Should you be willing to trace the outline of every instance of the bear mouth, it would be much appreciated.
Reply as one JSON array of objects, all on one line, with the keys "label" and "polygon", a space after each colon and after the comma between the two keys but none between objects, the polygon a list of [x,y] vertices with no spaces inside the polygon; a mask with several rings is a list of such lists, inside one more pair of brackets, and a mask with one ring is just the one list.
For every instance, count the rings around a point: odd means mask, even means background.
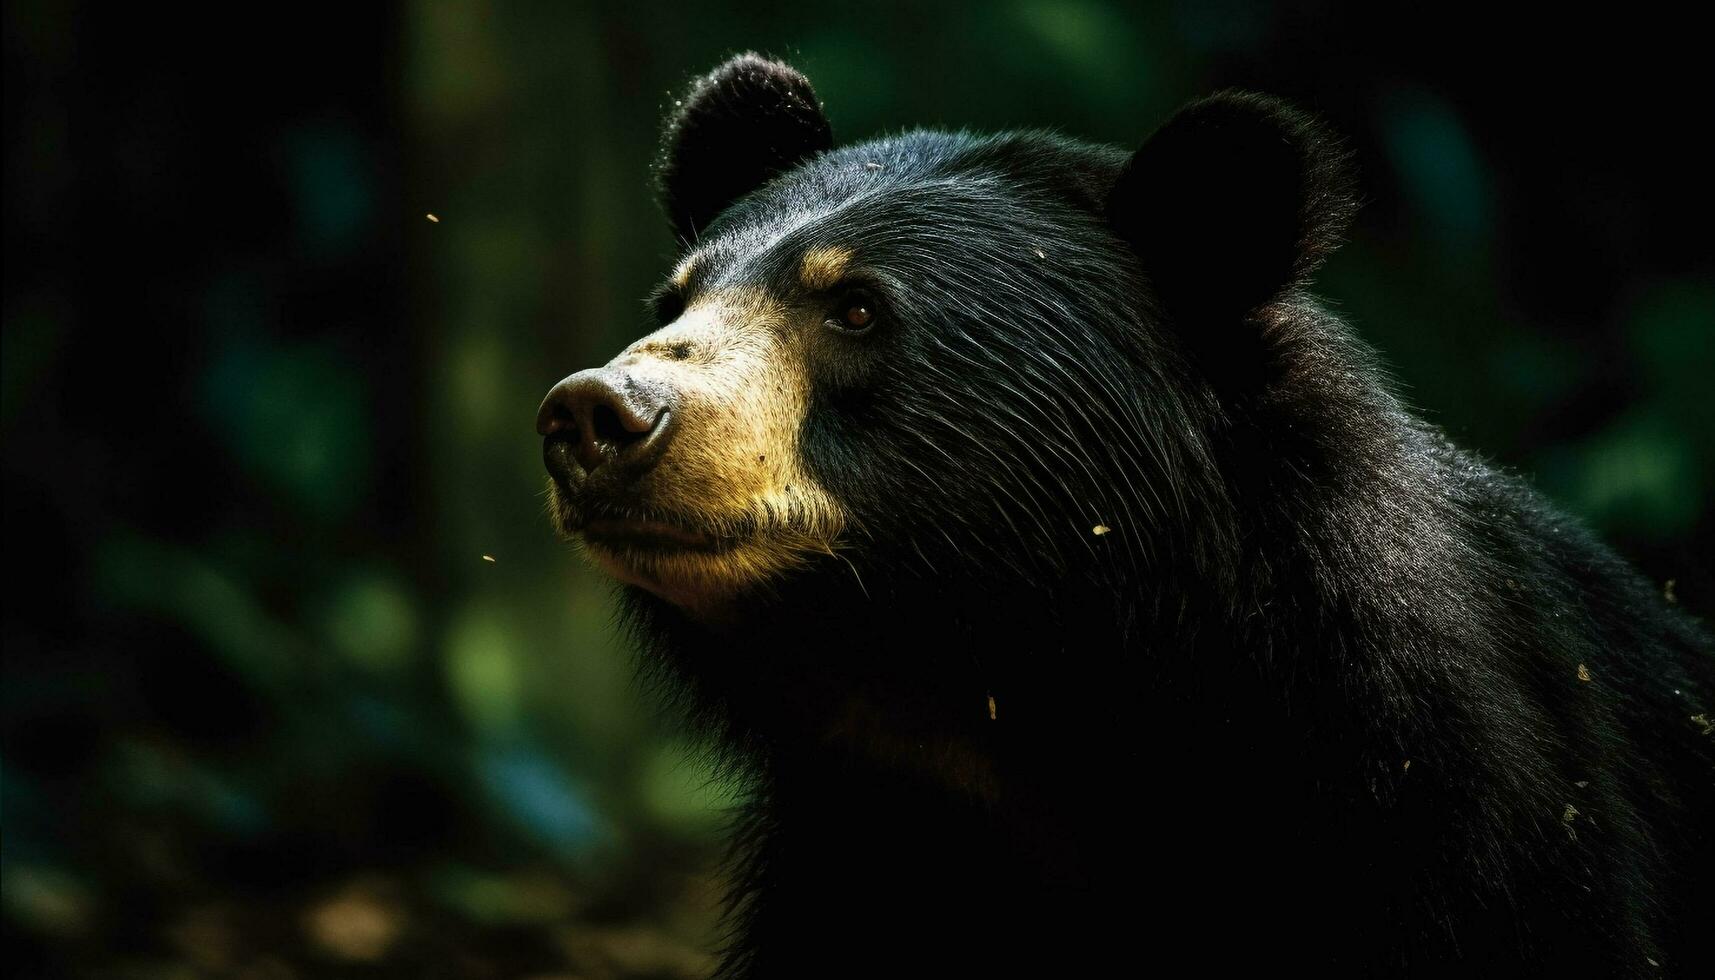
[{"label": "bear mouth", "polygon": [[644,560],[675,555],[717,555],[734,549],[745,540],[749,529],[674,510],[614,505],[588,494],[571,495],[556,487],[552,500],[557,521],[565,534],[609,555],[621,558],[629,556]]},{"label": "bear mouth", "polygon": [[718,535],[683,519],[666,519],[658,517],[635,517],[611,515],[595,515],[585,520],[577,530],[586,542],[611,551],[658,555],[685,552],[716,554],[730,550],[740,542],[738,538]]},{"label": "bear mouth", "polygon": [[654,506],[634,493],[617,502],[585,486],[574,492],[551,481],[548,492],[549,511],[558,529],[601,571],[623,585],[635,586],[703,618],[720,618],[732,597],[749,592],[777,571],[783,571],[800,551],[820,553],[828,549],[810,544],[811,539],[762,524],[753,513],[711,514]]},{"label": "bear mouth", "polygon": [[575,521],[569,530],[580,541],[584,554],[619,583],[640,588],[682,608],[710,616],[715,616],[722,596],[730,590],[721,584],[734,578],[734,560],[748,540],[744,536],[718,532],[682,517],[597,514]]}]

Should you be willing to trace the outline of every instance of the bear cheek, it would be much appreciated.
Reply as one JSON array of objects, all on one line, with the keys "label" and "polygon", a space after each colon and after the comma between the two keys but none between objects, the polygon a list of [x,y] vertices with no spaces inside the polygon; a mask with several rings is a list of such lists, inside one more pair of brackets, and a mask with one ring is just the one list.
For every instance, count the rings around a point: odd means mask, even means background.
[{"label": "bear cheek", "polygon": [[797,477],[797,436],[806,406],[806,381],[790,340],[777,335],[772,317],[757,312],[752,304],[698,315],[705,329],[692,335],[679,334],[680,342],[690,342],[697,354],[682,361],[658,364],[657,371],[678,393],[678,431],[669,450],[649,482],[650,502],[674,510],[705,514],[716,521],[761,519],[759,512],[781,498]]}]

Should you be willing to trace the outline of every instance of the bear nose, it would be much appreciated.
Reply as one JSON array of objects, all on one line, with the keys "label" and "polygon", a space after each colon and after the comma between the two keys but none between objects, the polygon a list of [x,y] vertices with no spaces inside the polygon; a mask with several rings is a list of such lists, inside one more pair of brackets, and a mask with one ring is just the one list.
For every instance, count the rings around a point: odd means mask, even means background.
[{"label": "bear nose", "polygon": [[550,473],[563,481],[570,479],[568,452],[587,475],[610,463],[640,473],[658,458],[670,435],[673,415],[670,389],[620,369],[598,368],[581,371],[555,384],[541,404],[536,421],[537,432],[544,437],[544,457]]}]

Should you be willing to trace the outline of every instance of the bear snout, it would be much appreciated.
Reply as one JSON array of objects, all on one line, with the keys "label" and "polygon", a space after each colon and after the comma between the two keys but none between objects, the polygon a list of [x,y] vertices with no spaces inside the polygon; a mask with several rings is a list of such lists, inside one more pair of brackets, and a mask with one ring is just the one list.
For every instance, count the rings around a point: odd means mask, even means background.
[{"label": "bear snout", "polygon": [[562,380],[549,391],[538,411],[536,431],[544,437],[544,462],[551,476],[563,486],[573,486],[602,470],[618,482],[630,482],[652,468],[665,450],[675,431],[674,394],[671,388],[657,380],[642,378],[623,368],[604,367],[580,371]]}]

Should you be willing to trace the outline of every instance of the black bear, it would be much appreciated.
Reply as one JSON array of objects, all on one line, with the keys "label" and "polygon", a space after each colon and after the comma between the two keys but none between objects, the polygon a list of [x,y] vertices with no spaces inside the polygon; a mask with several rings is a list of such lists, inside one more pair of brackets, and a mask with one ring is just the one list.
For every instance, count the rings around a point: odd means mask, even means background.
[{"label": "black bear", "polygon": [[1404,411],[1361,341],[1304,290],[1354,210],[1343,153],[1318,123],[1269,97],[1227,92],[1188,105],[1131,154],[1036,131],[981,135],[921,131],[839,148],[809,82],[788,66],[745,54],[698,80],[670,113],[656,178],[683,255],[653,299],[659,326],[604,367],[575,373],[551,389],[538,415],[557,526],[616,578],[650,673],[751,782],[739,830],[726,974],[746,977],[1068,975],[1140,969],[1289,969],[1324,975],[1712,976],[1715,660],[1710,637],[1575,522]]}]

